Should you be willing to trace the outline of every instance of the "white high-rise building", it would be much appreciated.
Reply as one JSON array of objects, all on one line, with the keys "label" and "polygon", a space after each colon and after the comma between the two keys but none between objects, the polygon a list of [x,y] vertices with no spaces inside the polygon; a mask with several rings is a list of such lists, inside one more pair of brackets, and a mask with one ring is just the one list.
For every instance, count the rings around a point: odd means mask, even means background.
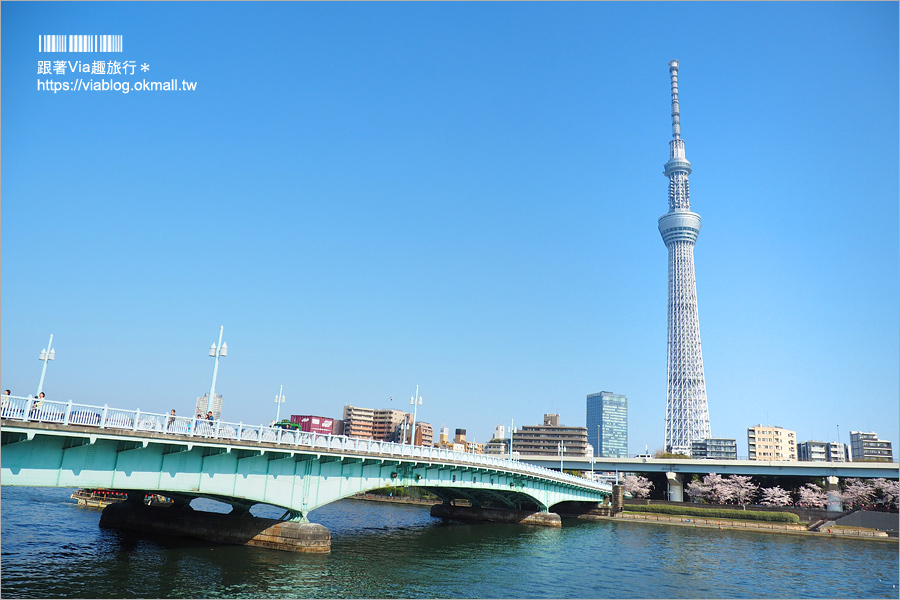
[{"label": "white high-rise building", "polygon": [[502,439],[506,438],[506,430],[505,425],[496,425],[494,429],[494,434],[492,439]]},{"label": "white high-rise building", "polygon": [[668,276],[667,393],[665,435],[666,451],[690,455],[692,441],[712,438],[708,408],[700,337],[693,251],[701,226],[701,217],[690,210],[688,177],[692,168],[685,156],[684,140],[680,136],[680,113],[678,97],[678,60],[671,60],[669,64],[672,100],[672,139],[669,143],[669,159],[665,165],[664,175],[669,179],[668,201],[669,211],[658,220],[658,228],[668,251]]},{"label": "white high-rise building", "polygon": [[223,399],[222,395],[217,393],[214,394],[213,401],[210,406],[209,399],[209,393],[197,398],[197,400],[195,407],[195,414],[201,415],[202,418],[205,418],[208,411],[213,411],[213,419],[217,420],[221,419]]}]

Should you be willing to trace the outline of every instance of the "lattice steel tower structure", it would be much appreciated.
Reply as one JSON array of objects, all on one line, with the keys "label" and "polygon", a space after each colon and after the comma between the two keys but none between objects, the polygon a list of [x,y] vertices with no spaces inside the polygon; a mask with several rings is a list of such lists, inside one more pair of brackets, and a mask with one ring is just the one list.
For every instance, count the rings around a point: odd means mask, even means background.
[{"label": "lattice steel tower structure", "polygon": [[690,210],[688,177],[692,168],[685,156],[685,143],[681,138],[678,93],[678,60],[668,62],[671,79],[672,111],[672,139],[669,143],[669,159],[665,165],[664,175],[669,179],[668,201],[669,211],[658,220],[658,228],[668,251],[668,325],[667,330],[668,376],[665,433],[665,444],[667,451],[690,455],[692,441],[711,437],[701,346],[693,251],[701,226],[701,217]]}]

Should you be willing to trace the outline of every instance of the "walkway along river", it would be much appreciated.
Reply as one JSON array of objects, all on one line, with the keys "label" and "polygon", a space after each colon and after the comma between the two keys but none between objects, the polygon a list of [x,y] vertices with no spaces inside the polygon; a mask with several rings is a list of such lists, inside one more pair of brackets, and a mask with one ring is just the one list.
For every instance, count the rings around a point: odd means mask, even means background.
[{"label": "walkway along river", "polygon": [[[0,508],[3,571],[0,592],[6,598],[47,597],[101,598],[280,597],[311,598],[409,597],[580,598],[898,598],[898,545],[891,543],[612,521],[566,521],[561,529],[501,524],[445,522],[430,517],[428,507],[346,500],[312,511],[310,520],[324,524],[334,534],[331,554],[310,555],[239,546],[217,546],[194,540],[139,536],[98,527],[100,511],[80,508],[69,497],[71,489],[3,487]],[[277,510],[262,506],[259,516],[276,516]]]}]

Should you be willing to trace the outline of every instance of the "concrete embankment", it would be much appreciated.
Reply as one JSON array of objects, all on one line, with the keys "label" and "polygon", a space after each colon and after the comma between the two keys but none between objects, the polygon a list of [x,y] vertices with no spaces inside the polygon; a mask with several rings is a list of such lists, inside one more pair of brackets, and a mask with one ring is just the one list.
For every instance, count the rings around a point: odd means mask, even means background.
[{"label": "concrete embankment", "polygon": [[243,515],[233,515],[193,510],[189,507],[159,507],[127,502],[107,506],[103,511],[100,522],[100,527],[124,529],[146,533],[191,537],[218,543],[257,546],[295,552],[324,553],[330,552],[331,533],[321,524],[289,522]]},{"label": "concrete embankment", "polygon": [[804,525],[798,524],[778,523],[755,521],[736,521],[717,519],[642,513],[621,513],[612,519],[709,528],[718,529],[746,530],[805,535],[835,537],[848,537],[875,540],[896,541],[896,538],[890,538],[886,532],[865,529],[843,528],[832,528],[820,531],[809,531]]}]

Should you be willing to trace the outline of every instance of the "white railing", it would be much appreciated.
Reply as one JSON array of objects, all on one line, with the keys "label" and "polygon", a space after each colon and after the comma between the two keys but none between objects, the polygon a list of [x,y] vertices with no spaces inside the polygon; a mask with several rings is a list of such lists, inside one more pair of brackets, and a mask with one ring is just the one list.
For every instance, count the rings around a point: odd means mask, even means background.
[{"label": "white railing", "polygon": [[74,403],[70,400],[66,403],[5,395],[0,397],[0,418],[14,420],[97,427],[101,429],[117,429],[138,432],[152,432],[181,437],[208,438],[226,441],[260,442],[358,454],[373,454],[454,462],[537,475],[547,479],[574,484],[580,487],[609,492],[609,487],[582,478],[511,459],[488,455],[460,452],[435,447],[419,446],[335,435],[286,430],[278,427],[252,426],[241,423],[232,423],[115,408]]}]

